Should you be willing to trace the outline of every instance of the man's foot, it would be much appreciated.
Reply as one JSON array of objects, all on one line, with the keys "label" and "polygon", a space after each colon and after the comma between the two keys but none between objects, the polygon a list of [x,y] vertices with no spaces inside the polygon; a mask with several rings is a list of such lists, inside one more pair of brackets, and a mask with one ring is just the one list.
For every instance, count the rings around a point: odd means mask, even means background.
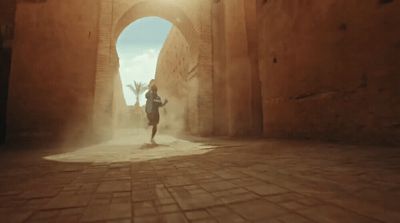
[{"label": "man's foot", "polygon": [[150,143],[151,142],[153,144],[157,144],[154,139],[151,139]]}]

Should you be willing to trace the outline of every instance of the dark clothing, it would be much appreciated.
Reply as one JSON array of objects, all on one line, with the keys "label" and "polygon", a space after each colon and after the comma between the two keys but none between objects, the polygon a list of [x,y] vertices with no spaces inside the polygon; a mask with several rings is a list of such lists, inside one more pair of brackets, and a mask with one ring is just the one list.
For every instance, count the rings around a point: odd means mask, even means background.
[{"label": "dark clothing", "polygon": [[146,102],[146,109],[147,117],[149,121],[149,125],[157,125],[159,122],[160,117],[159,112],[159,108],[163,106],[163,103],[161,102],[161,98],[155,93],[151,91],[148,91],[145,96],[146,96],[147,101]]},{"label": "dark clothing", "polygon": [[147,117],[149,121],[149,125],[151,126],[158,125],[159,123],[160,116],[158,112],[156,113],[147,113]]}]

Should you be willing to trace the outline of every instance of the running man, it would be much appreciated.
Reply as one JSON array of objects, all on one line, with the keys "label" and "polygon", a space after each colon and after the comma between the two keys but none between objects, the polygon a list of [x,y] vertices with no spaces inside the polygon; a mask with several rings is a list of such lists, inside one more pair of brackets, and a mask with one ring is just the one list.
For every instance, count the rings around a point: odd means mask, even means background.
[{"label": "running man", "polygon": [[147,100],[146,103],[146,109],[147,117],[149,121],[149,126],[152,126],[151,143],[155,144],[154,138],[157,132],[157,127],[159,123],[160,116],[159,112],[159,108],[165,106],[168,102],[168,100],[165,100],[164,103],[163,103],[157,93],[158,89],[156,85],[152,84],[149,91],[145,95]]}]

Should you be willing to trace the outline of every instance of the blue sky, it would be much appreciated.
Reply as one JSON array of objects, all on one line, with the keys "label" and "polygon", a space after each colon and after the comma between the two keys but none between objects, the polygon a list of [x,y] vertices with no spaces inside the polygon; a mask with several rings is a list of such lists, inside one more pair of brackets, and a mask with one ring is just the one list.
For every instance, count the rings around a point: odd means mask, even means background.
[{"label": "blue sky", "polygon": [[[172,26],[172,24],[166,20],[156,17],[146,17],[136,21],[128,26],[121,34],[117,41],[117,50],[120,61],[120,72],[125,100],[128,105],[133,105],[135,102],[135,97],[126,85],[131,84],[135,81],[143,82],[147,84],[150,80],[154,78],[158,56]],[[144,94],[140,99],[142,105],[145,101]]]}]

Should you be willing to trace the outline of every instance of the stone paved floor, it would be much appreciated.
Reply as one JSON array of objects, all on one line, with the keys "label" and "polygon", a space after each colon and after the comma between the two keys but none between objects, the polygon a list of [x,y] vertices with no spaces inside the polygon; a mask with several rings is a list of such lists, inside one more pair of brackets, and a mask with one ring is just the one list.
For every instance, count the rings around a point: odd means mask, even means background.
[{"label": "stone paved floor", "polygon": [[22,149],[14,148],[5,148],[0,154],[0,222],[10,223],[17,222],[90,222],[129,223],[165,222],[172,223],[188,222],[203,223],[224,222],[228,223],[243,222],[292,223],[349,223],[400,222],[400,148],[385,148],[276,140],[233,141],[217,140],[192,142],[165,136],[158,137],[160,146],[153,146],[145,143],[139,133],[131,133],[130,138],[126,132],[120,138],[103,144],[84,148],[67,149],[63,147]]}]

